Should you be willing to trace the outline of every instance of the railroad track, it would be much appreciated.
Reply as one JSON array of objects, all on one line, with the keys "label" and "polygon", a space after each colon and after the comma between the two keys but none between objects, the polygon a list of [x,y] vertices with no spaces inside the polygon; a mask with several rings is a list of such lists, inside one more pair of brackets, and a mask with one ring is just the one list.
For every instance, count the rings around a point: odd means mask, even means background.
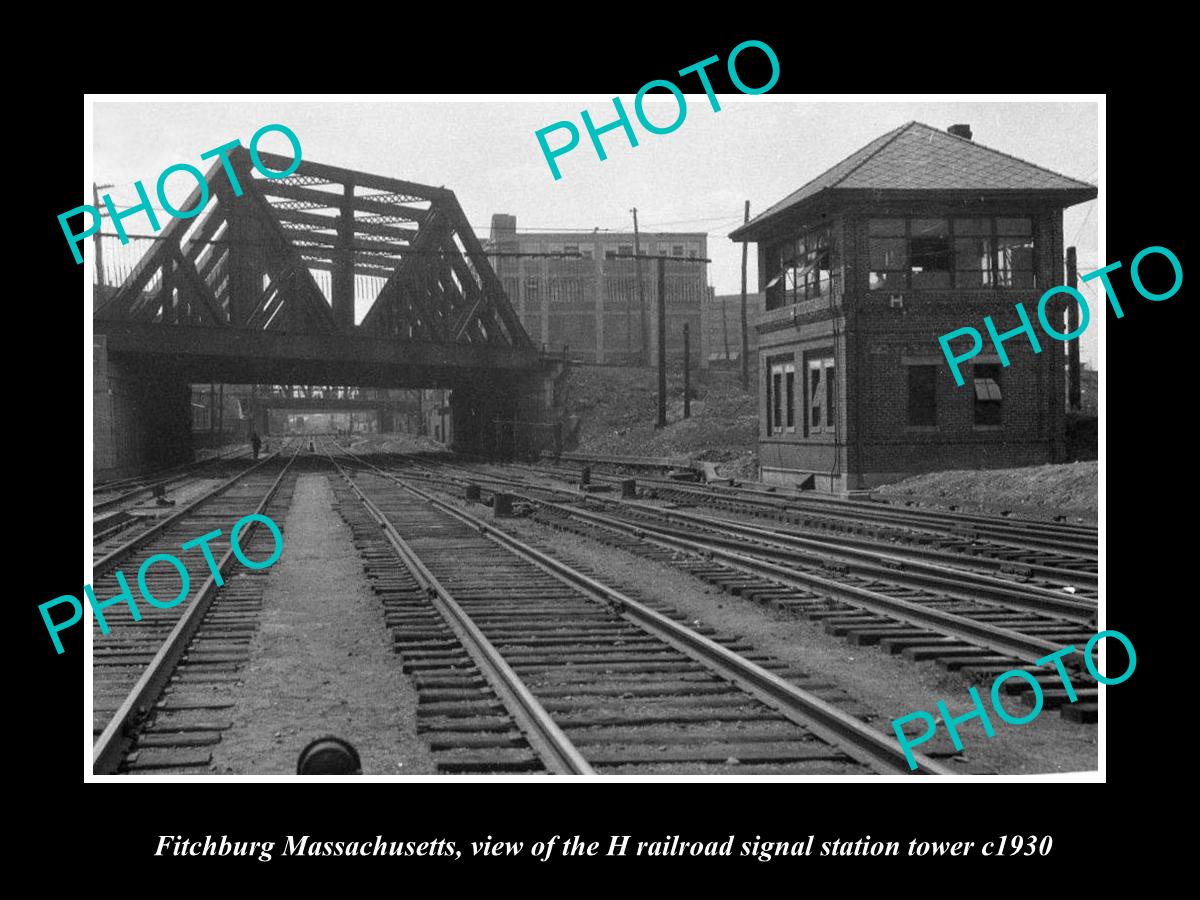
[{"label": "railroad track", "polygon": [[[93,770],[97,775],[121,772],[191,772],[207,770],[211,749],[229,723],[221,721],[221,711],[234,705],[224,691],[238,680],[237,671],[247,658],[249,642],[258,626],[258,613],[267,572],[234,567],[229,531],[235,522],[250,513],[265,513],[282,528],[295,480],[294,453],[286,458],[281,452],[244,471],[145,533],[97,559],[91,585],[99,602],[121,593],[115,572],[124,571],[135,600],[139,600],[136,573],[143,562],[159,552],[176,556],[188,569],[190,584],[187,599],[171,609],[157,608],[144,601],[136,603],[142,618],[136,622],[126,602],[112,605],[102,611],[111,633],[103,635],[95,621],[92,634]],[[266,559],[275,547],[271,533],[254,522],[243,531],[238,542],[250,559]],[[160,565],[147,571],[147,587],[156,598],[178,597],[182,580],[171,566]],[[218,587],[200,550],[181,551],[180,545],[217,528],[223,533],[208,544],[225,579]]]},{"label": "railroad track", "polygon": [[[1096,603],[1032,586],[1019,586],[983,576],[916,564],[888,565],[885,557],[875,563],[844,555],[835,547],[802,548],[757,536],[747,537],[740,526],[687,516],[687,529],[672,524],[681,514],[636,503],[609,500],[603,512],[551,500],[525,492],[511,495],[532,505],[535,520],[658,562],[668,552],[669,564],[728,592],[822,622],[826,630],[858,644],[876,645],[918,660],[933,660],[951,670],[963,669],[969,678],[988,679],[1014,668],[1026,668],[1038,678],[1048,708],[1061,707],[1065,716],[1078,721],[1096,720],[1098,696],[1095,687],[1078,692],[1078,702],[1072,703],[1053,670],[1037,666],[1036,661],[1068,644],[1083,645],[1095,631]],[[457,490],[469,483],[459,468],[422,464],[414,474]],[[1025,680],[1013,679],[1012,692],[1032,699],[1032,692]],[[478,483],[487,484],[493,476],[466,470]],[[1071,659],[1077,668],[1083,665],[1079,654]]]},{"label": "railroad track", "polygon": [[[397,649],[419,692],[418,723],[443,772],[516,771],[650,773],[666,769],[710,772],[909,773],[896,741],[846,709],[854,702],[841,691],[762,655],[736,637],[686,625],[674,609],[612,586],[558,558],[549,549],[516,538],[409,480],[389,474],[357,456],[328,457],[343,478],[336,491],[340,513],[351,526],[376,592],[381,596]],[[949,770],[927,757],[918,760],[923,773],[948,774]]]},{"label": "railroad track", "polygon": [[429,471],[456,474],[461,478],[494,483],[522,490],[554,494],[574,504],[583,496],[595,504],[681,524],[689,529],[712,530],[738,534],[738,540],[778,546],[785,555],[798,555],[803,549],[837,562],[857,566],[872,563],[905,572],[911,582],[919,572],[965,581],[986,594],[996,589],[1030,593],[1047,599],[1051,609],[1055,600],[1063,599],[1062,608],[1069,609],[1079,600],[1094,605],[1098,596],[1096,575],[1067,569],[1012,564],[1001,559],[957,554],[935,549],[857,535],[819,531],[815,533],[794,526],[766,525],[754,519],[747,521],[728,516],[716,517],[687,511],[693,504],[652,504],[627,498],[617,499],[602,493],[587,493],[584,488],[554,479],[561,487],[529,475],[523,467],[507,466],[468,467],[445,460],[392,456],[397,463],[417,464]]},{"label": "railroad track", "polygon": [[[244,451],[227,456],[213,457],[195,464],[186,470],[162,479],[147,481],[138,486],[105,499],[97,499],[97,491],[93,495],[93,559],[100,560],[109,552],[130,541],[136,528],[149,529],[173,512],[172,504],[138,507],[160,490],[164,493],[169,489],[178,497],[184,495],[186,504],[191,505],[193,498],[186,496],[190,488],[209,482],[228,483],[258,463],[250,460],[248,452]],[[204,491],[196,500],[208,495],[208,491]]]},{"label": "railroad track", "polygon": [[[1092,599],[1098,595],[1096,532],[1085,529],[1083,539],[1074,534],[1066,544],[1056,544],[1054,535],[1034,531],[1022,541],[1011,537],[1011,528],[1025,529],[1025,519],[1017,523],[993,519],[1008,531],[1003,538],[988,538],[970,522],[919,525],[916,520],[905,525],[888,519],[876,520],[875,511],[887,511],[887,506],[857,502],[854,516],[823,514],[821,504],[837,504],[837,500],[812,500],[813,510],[796,508],[790,499],[781,498],[740,500],[726,495],[721,485],[680,485],[675,481],[638,479],[636,483],[655,500],[682,507],[711,508],[752,521],[772,520],[767,528],[821,538],[826,541],[867,550],[884,550],[889,554],[988,573],[996,577],[1068,588]],[[551,479],[563,484],[576,484],[580,472],[561,468],[550,469],[511,465],[502,468],[511,477],[525,478],[527,487],[531,478]],[[592,473],[591,479],[612,487],[627,479],[618,476]],[[1031,523],[1034,528],[1046,523]]]},{"label": "railroad track", "polygon": [[[786,495],[770,489],[728,485],[683,483],[672,479],[638,477],[638,484],[653,490],[659,499],[698,506],[706,506],[755,517],[784,521],[811,530],[842,534],[869,534],[880,539],[917,543],[950,553],[994,559],[1011,566],[1025,566],[1036,572],[1059,569],[1095,576],[1098,556],[1096,528],[1088,526],[912,508],[897,508],[889,504],[815,496]],[[525,468],[548,477],[571,480],[578,477],[579,469],[542,466]],[[592,472],[592,478],[611,483],[620,482],[625,476]]]},{"label": "railroad track", "polygon": [[93,514],[100,513],[117,507],[152,493],[156,487],[174,484],[180,481],[199,476],[207,469],[214,468],[219,470],[227,463],[249,455],[249,448],[240,446],[232,450],[225,449],[209,457],[164,469],[145,475],[107,482],[93,486]]}]

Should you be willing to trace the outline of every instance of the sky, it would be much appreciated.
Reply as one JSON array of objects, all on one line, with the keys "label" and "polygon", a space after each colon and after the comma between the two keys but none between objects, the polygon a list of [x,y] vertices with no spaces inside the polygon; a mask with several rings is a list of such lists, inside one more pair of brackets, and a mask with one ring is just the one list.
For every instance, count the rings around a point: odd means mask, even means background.
[{"label": "sky", "polygon": [[[818,102],[804,95],[718,95],[721,109],[714,112],[704,94],[688,95],[685,121],[671,134],[655,135],[642,128],[632,113],[633,97],[622,96],[640,144],[631,148],[621,128],[602,135],[608,159],[598,160],[581,122],[580,110],[587,109],[598,127],[616,118],[611,98],[596,95],[531,97],[493,102],[408,97],[398,101],[271,101],[163,102],[99,101],[94,104],[92,181],[116,185],[110,189],[118,209],[137,204],[133,183],[141,179],[151,197],[160,171],[184,161],[205,169],[201,153],[237,138],[245,145],[262,124],[282,123],[297,133],[305,159],[452,189],[478,235],[486,239],[493,213],[515,214],[519,230],[632,230],[631,208],[636,207],[644,231],[699,231],[708,233],[709,283],[722,295],[740,291],[741,246],[727,236],[741,222],[746,199],[754,216],[883,133],[914,119],[941,130],[957,122],[971,125],[975,142],[1092,184],[1098,182],[1098,108],[1093,102]],[[1064,241],[1077,247],[1081,274],[1099,266],[1097,200],[1064,211]],[[557,159],[563,177],[555,181],[535,137],[536,131],[561,120],[573,121],[582,135],[578,147]],[[665,125],[678,113],[674,99],[662,93],[663,101],[647,96],[645,108],[650,121]],[[190,187],[186,175],[175,175],[168,183],[168,197],[181,207]],[[1095,366],[1098,330],[1090,326],[1081,339],[1081,358]],[[261,149],[287,155],[290,147],[283,135],[268,134]],[[129,230],[149,234],[149,225],[141,216],[125,222]],[[757,286],[755,252],[751,247],[748,281],[751,291]],[[1095,311],[1099,307],[1093,285],[1081,287]],[[566,139],[565,131],[547,136],[552,148]]]}]

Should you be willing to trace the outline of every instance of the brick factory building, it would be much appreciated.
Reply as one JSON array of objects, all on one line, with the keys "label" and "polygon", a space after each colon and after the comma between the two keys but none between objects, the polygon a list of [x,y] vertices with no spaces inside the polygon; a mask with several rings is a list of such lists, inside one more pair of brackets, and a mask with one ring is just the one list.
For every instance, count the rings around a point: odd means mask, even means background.
[{"label": "brick factory building", "polygon": [[[1064,458],[1064,346],[1041,335],[1043,351],[1036,355],[1023,334],[1005,342],[1011,365],[1004,367],[987,339],[980,355],[963,365],[964,386],[958,388],[936,338],[966,324],[982,329],[983,316],[991,315],[1000,334],[1021,325],[1013,305],[1022,302],[1036,324],[1036,306],[1045,289],[1064,282],[1062,209],[1098,196],[1096,187],[973,143],[969,126],[953,126],[947,133],[913,121],[879,137],[732,233],[733,240],[757,242],[760,288],[766,295],[766,310],[758,320],[760,396],[759,458],[764,481],[832,491],[863,489],[924,471],[1036,465]],[[1046,305],[1049,320],[1065,333],[1065,303],[1060,295]]]},{"label": "brick factory building", "polygon": [[[493,216],[487,250],[494,255],[491,262],[533,343],[556,351],[567,345],[572,358],[600,364],[657,364],[657,262],[641,260],[643,303],[638,300],[634,233],[594,232],[517,232],[516,216],[499,214]],[[707,234],[642,232],[638,243],[642,254],[672,256],[681,261],[666,261],[665,279],[667,359],[682,358],[684,323],[689,324],[693,365],[707,364],[701,331],[701,309],[708,292],[706,264],[683,260],[707,258]],[[505,257],[503,253],[579,253],[582,258],[554,258],[542,256]]]}]

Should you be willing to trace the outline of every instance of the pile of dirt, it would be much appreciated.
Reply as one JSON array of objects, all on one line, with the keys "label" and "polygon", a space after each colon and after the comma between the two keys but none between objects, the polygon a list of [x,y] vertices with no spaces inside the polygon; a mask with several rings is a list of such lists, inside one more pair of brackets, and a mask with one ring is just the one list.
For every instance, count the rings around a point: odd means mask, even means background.
[{"label": "pile of dirt", "polygon": [[1043,515],[1060,514],[1096,521],[1098,506],[1098,461],[1088,461],[1067,464],[980,471],[948,471],[923,474],[877,489],[874,493],[887,498],[902,498],[939,505],[975,506],[984,509],[1006,509],[1023,514]]},{"label": "pile of dirt", "polygon": [[357,451],[384,453],[413,453],[445,451],[445,446],[429,437],[399,432],[356,435],[349,441],[343,440],[338,442]]},{"label": "pile of dirt", "polygon": [[739,372],[714,369],[693,371],[691,417],[684,420],[682,372],[674,371],[668,373],[668,426],[657,429],[657,372],[654,368],[579,366],[569,372],[569,413],[581,417],[577,452],[618,455],[676,457],[715,462],[721,475],[743,479],[757,477],[757,444],[758,430],[757,393],[742,391]]}]

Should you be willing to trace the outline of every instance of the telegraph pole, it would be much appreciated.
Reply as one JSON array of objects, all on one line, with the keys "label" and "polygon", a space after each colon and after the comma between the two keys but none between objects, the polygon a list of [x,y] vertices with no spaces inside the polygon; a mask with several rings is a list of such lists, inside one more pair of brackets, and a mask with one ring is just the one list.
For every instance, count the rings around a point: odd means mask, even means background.
[{"label": "telegraph pole", "polygon": [[657,320],[658,324],[657,335],[658,363],[658,427],[665,427],[667,423],[666,402],[667,381],[666,376],[666,327],[665,304],[665,271],[663,258],[660,254],[657,258]]},{"label": "telegraph pole", "polygon": [[722,319],[723,342],[724,348],[724,358],[727,364],[729,360],[729,350],[728,331],[727,312],[726,305],[723,300],[721,303]]},{"label": "telegraph pole", "polygon": [[[103,256],[101,238],[101,229],[98,228],[93,236],[96,258],[96,264],[97,283],[101,286],[105,286],[105,279],[103,261]],[[101,209],[98,192],[99,186],[93,182],[93,198],[95,209]],[[113,185],[105,185],[106,189]]]},{"label": "telegraph pole", "polygon": [[640,250],[640,238],[638,226],[637,208],[631,210],[633,217],[635,240],[634,250],[637,285],[637,294],[642,337],[641,358],[641,365],[645,366],[648,361],[648,342],[646,312],[642,279],[641,257]]},{"label": "telegraph pole", "polygon": [[[747,264],[748,242],[743,242],[741,273],[741,332],[742,338],[741,357],[742,387],[743,391],[749,391],[749,377],[748,356],[749,350],[747,308]],[[750,200],[745,201],[744,223],[748,223],[750,215]]]},{"label": "telegraph pole", "polygon": [[689,419],[691,410],[690,395],[690,341],[689,326],[686,322],[683,326],[683,345],[684,349],[683,372],[684,397],[683,414],[684,419]]},{"label": "telegraph pole", "polygon": [[[1080,337],[1068,342],[1068,409],[1072,411],[1080,411],[1081,404]],[[1076,247],[1067,247],[1066,265],[1067,269],[1066,285],[1074,289],[1077,284],[1077,264]],[[1068,304],[1067,317],[1067,333],[1073,333],[1079,326],[1079,305],[1073,301]]]}]

